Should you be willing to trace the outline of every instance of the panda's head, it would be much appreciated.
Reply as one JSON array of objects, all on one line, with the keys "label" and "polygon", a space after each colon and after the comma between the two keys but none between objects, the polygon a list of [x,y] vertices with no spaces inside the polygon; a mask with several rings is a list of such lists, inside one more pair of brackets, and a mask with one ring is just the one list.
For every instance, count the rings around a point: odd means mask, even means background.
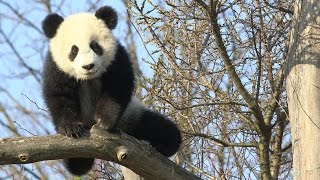
[{"label": "panda's head", "polygon": [[98,9],[95,14],[85,13],[74,14],[66,18],[65,19],[57,14],[50,14],[43,20],[42,27],[44,33],[50,40],[50,45],[49,47],[53,60],[57,65],[59,69],[79,80],[84,80],[94,78],[100,76],[112,62],[114,60],[117,47],[117,42],[112,34],[111,30],[114,29],[117,24],[117,13],[110,7],[106,6]]}]

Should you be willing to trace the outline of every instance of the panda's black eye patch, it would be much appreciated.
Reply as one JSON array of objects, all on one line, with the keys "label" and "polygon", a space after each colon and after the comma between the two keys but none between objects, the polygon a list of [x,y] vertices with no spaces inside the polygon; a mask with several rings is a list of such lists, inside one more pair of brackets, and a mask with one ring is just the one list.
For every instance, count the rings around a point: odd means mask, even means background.
[{"label": "panda's black eye patch", "polygon": [[95,41],[91,41],[90,43],[90,47],[96,54],[101,56],[103,53],[102,47]]},{"label": "panda's black eye patch", "polygon": [[74,44],[71,48],[71,50],[69,56],[70,60],[73,61],[77,55],[79,50],[79,48],[75,45]]}]

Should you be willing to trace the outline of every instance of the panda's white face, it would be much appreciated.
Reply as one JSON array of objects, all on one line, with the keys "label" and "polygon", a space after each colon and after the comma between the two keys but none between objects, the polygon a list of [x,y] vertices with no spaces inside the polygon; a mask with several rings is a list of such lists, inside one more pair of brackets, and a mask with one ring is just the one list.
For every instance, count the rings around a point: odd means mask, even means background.
[{"label": "panda's white face", "polygon": [[50,41],[50,51],[53,58],[59,69],[79,80],[84,80],[97,77],[101,75],[111,63],[114,59],[117,46],[117,42],[112,34],[111,30],[107,28],[104,22],[96,17],[95,15],[87,13],[79,13],[66,18],[60,25],[55,36]]}]

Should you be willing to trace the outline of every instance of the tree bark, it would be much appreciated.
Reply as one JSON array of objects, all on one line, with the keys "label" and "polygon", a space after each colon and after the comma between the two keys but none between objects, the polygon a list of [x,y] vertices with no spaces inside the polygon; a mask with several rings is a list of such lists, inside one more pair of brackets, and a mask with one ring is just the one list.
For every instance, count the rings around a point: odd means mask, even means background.
[{"label": "tree bark", "polygon": [[6,138],[0,140],[0,165],[11,164],[23,164],[46,160],[51,160],[78,157],[92,157],[112,161],[127,167],[143,177],[147,179],[164,179],[189,180],[200,179],[163,156],[154,150],[151,146],[141,142],[130,136],[123,133],[117,134],[111,134],[93,126],[90,137],[86,138],[74,139],[59,135],[28,137]]},{"label": "tree bark", "polygon": [[302,179],[306,179],[310,180],[315,179],[319,179],[320,175],[320,158],[319,154],[320,146],[320,78],[317,76],[320,76],[320,27],[320,5],[319,1],[315,1],[307,0],[308,1],[296,0],[293,22],[293,28],[290,37],[286,85],[288,98],[289,116],[291,125],[293,152],[293,163],[294,179],[298,180]]}]

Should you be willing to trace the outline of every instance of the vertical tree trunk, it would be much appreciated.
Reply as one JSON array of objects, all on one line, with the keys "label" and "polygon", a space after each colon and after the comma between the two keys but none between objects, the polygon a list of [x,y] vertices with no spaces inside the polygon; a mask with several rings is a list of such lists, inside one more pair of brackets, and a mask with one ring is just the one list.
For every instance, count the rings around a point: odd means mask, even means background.
[{"label": "vertical tree trunk", "polygon": [[288,99],[289,115],[291,126],[293,149],[293,157],[294,179],[298,180],[302,179],[315,180],[320,178],[320,92],[320,26],[320,1],[316,1],[306,0],[308,1],[296,0],[293,24],[293,28],[290,39],[288,58],[288,62],[286,86]]}]

